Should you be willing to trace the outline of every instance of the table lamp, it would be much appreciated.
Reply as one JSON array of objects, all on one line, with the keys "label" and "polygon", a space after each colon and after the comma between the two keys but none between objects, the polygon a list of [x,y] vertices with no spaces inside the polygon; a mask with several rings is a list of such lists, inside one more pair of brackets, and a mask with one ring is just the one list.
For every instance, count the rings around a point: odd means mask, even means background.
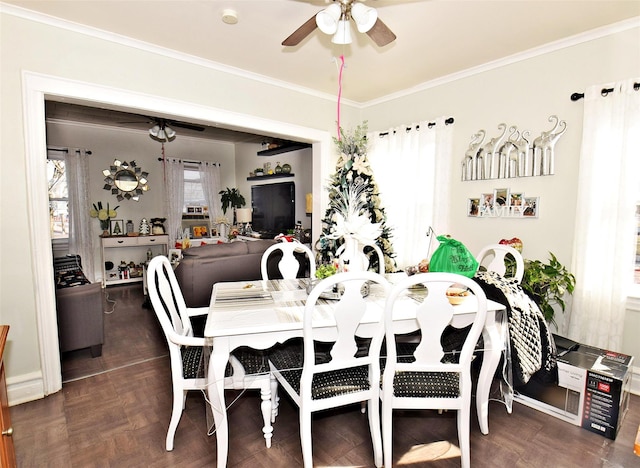
[{"label": "table lamp", "polygon": [[239,208],[236,210],[236,214],[237,224],[241,225],[240,232],[241,235],[246,235],[251,233],[251,229],[249,225],[252,221],[252,217],[251,208]]}]

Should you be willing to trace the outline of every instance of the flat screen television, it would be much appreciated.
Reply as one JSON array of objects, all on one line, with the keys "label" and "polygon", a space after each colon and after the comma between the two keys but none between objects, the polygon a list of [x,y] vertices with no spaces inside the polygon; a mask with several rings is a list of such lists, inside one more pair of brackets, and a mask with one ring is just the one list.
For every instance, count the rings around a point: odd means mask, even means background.
[{"label": "flat screen television", "polygon": [[253,211],[252,216],[252,225],[253,231],[258,232],[264,237],[272,237],[281,233],[287,233],[287,230],[295,228],[295,186],[294,182],[284,182],[271,184],[255,185],[251,186],[251,198]]}]

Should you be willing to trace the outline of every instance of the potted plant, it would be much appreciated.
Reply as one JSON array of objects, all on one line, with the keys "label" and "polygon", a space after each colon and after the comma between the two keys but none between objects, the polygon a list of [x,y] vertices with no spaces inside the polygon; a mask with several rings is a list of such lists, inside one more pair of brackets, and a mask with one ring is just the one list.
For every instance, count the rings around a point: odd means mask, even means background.
[{"label": "potted plant", "polygon": [[228,208],[232,208],[234,212],[234,217],[233,224],[236,225],[235,216],[235,209],[240,208],[246,204],[245,198],[241,195],[237,188],[228,188],[219,192],[221,196],[222,210],[225,215]]},{"label": "potted plant", "polygon": [[524,274],[521,285],[526,294],[537,304],[547,321],[556,325],[554,318],[555,311],[553,305],[558,304],[563,312],[565,309],[564,297],[566,293],[572,294],[575,287],[575,276],[571,273],[559,262],[554,254],[549,251],[550,257],[549,263],[544,263],[538,260],[524,260],[525,266]]}]

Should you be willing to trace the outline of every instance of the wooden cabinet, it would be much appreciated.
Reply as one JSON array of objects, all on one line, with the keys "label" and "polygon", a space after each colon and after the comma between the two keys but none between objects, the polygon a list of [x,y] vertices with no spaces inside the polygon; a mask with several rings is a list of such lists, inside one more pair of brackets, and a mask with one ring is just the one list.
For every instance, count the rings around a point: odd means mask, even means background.
[{"label": "wooden cabinet", "polygon": [[[152,235],[148,236],[113,236],[101,238],[102,248],[102,264],[103,278],[102,283],[104,287],[112,285],[143,281],[143,266],[147,259],[147,251],[151,250],[152,256],[161,255],[168,255],[168,235]],[[133,261],[135,265],[139,265],[139,269],[135,272],[129,272],[129,278],[122,278],[118,271],[118,267],[122,261],[128,264]],[[106,269],[106,261],[112,262],[114,266],[109,270]]]},{"label": "wooden cabinet", "polygon": [[0,416],[0,427],[1,431],[0,448],[0,466],[8,468],[12,468],[16,466],[14,445],[12,437],[13,433],[8,402],[5,371],[3,356],[9,328],[6,324],[0,327],[0,403],[1,407]]}]

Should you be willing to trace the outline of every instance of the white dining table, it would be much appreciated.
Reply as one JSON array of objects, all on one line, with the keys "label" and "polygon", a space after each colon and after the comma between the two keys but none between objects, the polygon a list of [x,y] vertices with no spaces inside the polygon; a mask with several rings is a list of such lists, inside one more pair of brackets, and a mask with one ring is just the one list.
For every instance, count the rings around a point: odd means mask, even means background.
[{"label": "white dining table", "polygon": [[[213,288],[204,334],[211,351],[207,366],[208,394],[215,423],[217,444],[217,467],[223,467],[227,464],[229,432],[224,390],[224,375],[231,351],[244,345],[256,349],[267,349],[274,345],[303,334],[302,316],[307,295],[306,288],[309,279],[279,280],[229,282],[216,283]],[[483,359],[477,386],[476,403],[480,429],[483,434],[488,434],[488,404],[492,381],[505,343],[500,333],[497,313],[505,311],[505,306],[489,299],[486,322],[483,329],[484,349]],[[376,285],[372,285],[367,301],[367,309],[361,326],[382,320],[385,298],[384,291]],[[477,310],[476,296],[469,296],[460,304],[454,306],[454,317],[451,325],[459,329],[471,324]],[[406,307],[406,314],[400,306],[393,321],[398,333],[402,332],[403,324],[407,328],[415,328],[414,307]],[[321,301],[315,311],[314,326],[331,326],[330,314],[323,313],[336,302],[329,300]],[[386,275],[391,283],[402,277],[403,273]],[[412,301],[416,299],[410,291],[405,300]],[[272,431],[271,427],[265,427],[263,431]]]}]

